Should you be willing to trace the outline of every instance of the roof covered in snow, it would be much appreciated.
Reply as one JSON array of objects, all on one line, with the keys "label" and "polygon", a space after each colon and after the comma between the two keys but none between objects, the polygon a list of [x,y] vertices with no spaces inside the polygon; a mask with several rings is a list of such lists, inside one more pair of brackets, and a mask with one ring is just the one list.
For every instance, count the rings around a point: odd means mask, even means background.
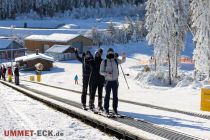
[{"label": "roof covered in snow", "polygon": [[78,37],[79,36],[81,35],[79,34],[67,34],[53,33],[55,34],[47,35],[32,35],[25,38],[25,40],[29,40],[42,41],[58,42],[67,42],[73,39],[74,38]]},{"label": "roof covered in snow", "polygon": [[46,49],[46,53],[63,53],[72,46],[68,45],[53,45],[52,47],[47,50]]},{"label": "roof covered in snow", "polygon": [[38,55],[34,54],[29,55],[20,57],[18,57],[14,60],[17,62],[18,61],[26,61],[38,59],[38,58],[50,61],[54,61],[54,58],[52,57],[50,57],[46,55],[39,53]]},{"label": "roof covered in snow", "polygon": [[0,49],[5,49],[9,47],[9,46],[13,41],[12,40],[4,39],[0,39]]}]

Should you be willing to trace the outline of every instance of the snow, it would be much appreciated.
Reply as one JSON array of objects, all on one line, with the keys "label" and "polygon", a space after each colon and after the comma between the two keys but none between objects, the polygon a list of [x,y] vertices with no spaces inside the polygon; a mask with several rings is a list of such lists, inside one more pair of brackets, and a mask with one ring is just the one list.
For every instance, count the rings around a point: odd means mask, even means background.
[{"label": "snow", "polygon": [[[210,124],[210,120],[203,119],[182,114],[169,112],[165,111],[157,110],[130,104],[120,102],[119,105],[119,109],[120,113],[130,116],[134,118],[151,122],[160,126],[165,127],[176,130],[177,131],[182,132],[199,137],[206,139],[209,139]],[[35,84],[22,81],[22,83],[26,86],[34,89],[38,89],[54,96],[58,96],[60,98],[66,99],[74,101],[78,103],[80,103],[81,95],[71,92],[59,89],[47,87],[40,85]],[[173,104],[172,101],[175,100],[173,95],[171,93],[171,97],[163,96],[162,95],[163,100],[159,99],[156,95],[155,99],[160,101],[166,102],[165,99],[166,99]],[[136,97],[135,95],[130,93],[128,93],[129,97],[137,98],[137,96],[139,96],[145,100],[144,93],[141,94],[136,92]],[[122,98],[122,91],[121,89],[118,96]],[[150,98],[155,95],[151,93],[147,93],[145,94],[150,94]],[[124,86],[120,86],[120,88],[125,90],[127,91]],[[75,86],[73,84],[69,84],[70,88],[71,87]],[[181,102],[179,103],[183,106],[185,106],[185,104]],[[181,101],[186,101],[185,97],[181,97],[184,99]],[[81,88],[81,85],[77,86]],[[97,103],[97,97],[95,102]],[[174,91],[173,94],[176,92],[178,91]],[[165,94],[167,93],[163,93],[161,94]],[[180,95],[182,94],[184,93],[180,93]],[[50,81],[53,81],[53,77],[52,80]],[[125,98],[128,99],[130,98]]]},{"label": "snow", "polygon": [[39,53],[38,55],[34,54],[32,54],[25,56],[15,58],[15,60],[16,62],[21,61],[27,61],[36,59],[41,58],[39,59],[44,59],[50,61],[54,61],[54,58],[46,55],[44,54]]},{"label": "snow", "polygon": [[8,47],[12,42],[12,40],[4,39],[0,39],[0,49],[4,49]]},{"label": "snow", "polygon": [[54,45],[51,47],[47,50],[46,49],[46,53],[62,53],[66,51],[66,50],[72,46],[69,45]]},{"label": "snow", "polygon": [[[76,119],[70,117],[66,115],[52,109],[39,102],[32,99],[12,89],[0,84],[0,103],[1,101],[0,108],[0,139],[26,140],[30,139],[33,140],[38,139],[42,140],[53,139],[58,140],[56,139],[63,140],[71,139],[80,140],[87,139],[92,140],[99,139],[101,140],[116,139],[107,135],[102,132],[87,125]],[[53,130],[53,133],[59,132],[64,134],[64,136],[55,137],[49,136],[51,137],[38,137],[34,136],[29,138],[30,137],[3,137],[4,130],[35,130],[33,131],[42,130]]]},{"label": "snow", "polygon": [[[162,67],[162,71],[160,73],[146,72],[143,71],[144,66],[149,64],[150,57],[154,54],[153,46],[149,46],[147,41],[144,40],[136,43],[131,42],[127,44],[107,46],[101,46],[104,50],[104,58],[109,47],[111,47],[121,55],[125,51],[128,57],[125,64],[122,64],[124,72],[130,74],[125,78],[127,78],[130,89],[128,90],[123,77],[121,70],[120,71],[119,84],[120,82],[119,91],[119,98],[126,100],[155,105],[175,109],[210,115],[210,113],[205,111],[200,110],[201,87],[208,88],[208,82],[204,81],[198,81],[193,79],[194,64],[181,63],[179,67],[179,77],[172,86],[169,86],[166,78],[160,79],[160,75],[164,75],[167,76],[167,71],[166,67]],[[122,103],[118,104],[120,112],[139,119],[146,120],[161,126],[176,130],[177,131],[183,132],[206,139],[210,139],[209,135],[210,129],[210,124],[209,120],[199,118],[181,114],[163,111]],[[48,84],[70,89],[73,89],[81,91],[82,87],[82,65],[78,61],[74,60],[70,61],[55,62],[51,71],[42,73],[42,82]],[[65,23],[62,29],[32,29],[16,28],[14,32],[20,36],[27,36],[33,34],[47,35],[55,33],[70,34],[68,33],[78,34],[86,32],[95,25],[98,29],[104,29],[107,25],[110,19],[103,19],[96,23],[95,19],[79,20],[41,20],[40,21],[32,20],[28,21],[33,27],[38,23],[43,23],[43,26],[50,27],[51,25],[51,21],[55,21],[58,23]],[[61,90],[43,87],[39,85],[21,81],[21,83],[32,88],[38,89],[60,97],[69,99],[80,103],[80,95]],[[185,40],[185,48],[181,55],[191,58],[194,47],[192,34],[187,33]],[[5,26],[0,28],[0,35],[10,35],[10,30],[9,26],[12,24],[19,24],[23,21],[0,21],[0,26]],[[29,76],[35,75],[35,72],[21,72],[21,78],[29,80]],[[113,18],[112,22],[120,26],[122,19]],[[79,85],[74,85],[74,77],[77,73],[79,77]],[[69,24],[74,24],[79,27],[76,29],[72,29]],[[96,48],[91,51],[95,52]],[[49,23],[49,26],[46,24]]]},{"label": "snow", "polygon": [[[120,71],[119,84],[120,82],[119,91],[119,98],[122,99],[136,102],[149,104],[175,109],[210,115],[210,113],[205,111],[200,111],[200,89],[205,83],[197,81],[192,80],[193,69],[189,68],[190,66],[186,65],[187,69],[180,65],[180,75],[183,74],[177,84],[173,86],[168,86],[168,81],[161,83],[159,79],[154,79],[155,77],[151,71],[147,73],[142,71],[143,66],[140,62],[144,60],[149,60],[153,52],[153,47],[148,47],[146,40],[138,43],[131,43],[124,45],[101,46],[104,50],[104,58],[109,47],[112,47],[117,52],[121,55],[124,52],[126,52],[128,58],[122,66],[125,73],[129,73],[130,76],[125,78],[127,78],[130,89],[128,90],[122,74],[121,69]],[[163,111],[156,110],[129,104],[119,103],[119,110],[123,113],[139,119],[143,119],[159,125],[170,128],[206,139],[209,139],[210,124],[209,120],[202,119],[185,115]],[[73,89],[81,91],[82,87],[82,65],[76,60],[71,61],[54,62],[55,67],[49,72],[43,72],[42,77],[42,82],[48,84],[69,89]],[[50,94],[75,101],[79,103],[81,98],[80,95],[61,90],[57,90],[34,84],[30,84],[27,82],[23,82],[21,83],[32,88],[39,89],[45,92],[49,92]],[[25,72],[21,74],[21,78],[28,80],[30,75],[36,74],[32,72]],[[77,74],[79,77],[79,85],[74,85],[74,76]],[[138,79],[141,73],[144,75],[145,79]],[[92,53],[95,52],[96,49],[92,49]],[[164,70],[162,74],[165,74]],[[186,55],[188,53],[183,53]]]},{"label": "snow", "polygon": [[32,35],[25,38],[25,40],[29,40],[44,41],[59,42],[67,42],[73,39],[74,38],[79,36],[79,34],[68,34],[54,33],[55,34],[47,35]]}]

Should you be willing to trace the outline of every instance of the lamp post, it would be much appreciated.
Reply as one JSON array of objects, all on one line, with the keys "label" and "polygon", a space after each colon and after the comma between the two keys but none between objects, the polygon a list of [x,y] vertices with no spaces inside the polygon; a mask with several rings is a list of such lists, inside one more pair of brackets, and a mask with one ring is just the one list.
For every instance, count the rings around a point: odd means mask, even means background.
[{"label": "lamp post", "polygon": [[14,31],[15,25],[11,25],[10,29],[11,31],[12,42],[11,46],[10,50],[11,48],[11,67],[13,70],[13,47],[14,35]]}]

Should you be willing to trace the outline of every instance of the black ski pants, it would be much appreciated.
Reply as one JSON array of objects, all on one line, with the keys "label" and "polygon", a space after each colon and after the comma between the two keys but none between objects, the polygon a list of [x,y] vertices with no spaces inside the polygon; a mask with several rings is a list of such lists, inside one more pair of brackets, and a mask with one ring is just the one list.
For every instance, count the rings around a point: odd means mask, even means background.
[{"label": "black ski pants", "polygon": [[103,88],[103,84],[97,83],[91,85],[91,90],[89,104],[90,108],[94,108],[94,104],[95,100],[96,91],[98,88],[98,107],[101,108],[102,108],[102,100]]},{"label": "black ski pants", "polygon": [[91,90],[89,83],[89,81],[90,75],[84,75],[83,78],[83,84],[82,91],[81,102],[83,106],[86,106],[86,101],[87,95],[88,85],[89,87],[89,94]]},{"label": "black ski pants", "polygon": [[109,111],[109,105],[111,90],[113,94],[113,100],[112,107],[113,105],[113,110],[117,112],[118,102],[118,82],[117,80],[115,81],[106,81],[105,87],[106,93],[104,101],[104,107],[105,111]]}]

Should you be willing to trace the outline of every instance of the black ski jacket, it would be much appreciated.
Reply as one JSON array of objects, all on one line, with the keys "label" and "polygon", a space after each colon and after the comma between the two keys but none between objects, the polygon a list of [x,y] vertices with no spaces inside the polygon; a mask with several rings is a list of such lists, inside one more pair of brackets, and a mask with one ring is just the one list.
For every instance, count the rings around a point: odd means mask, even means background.
[{"label": "black ski jacket", "polygon": [[90,84],[98,85],[97,84],[103,85],[105,81],[105,80],[104,76],[100,75],[100,67],[102,60],[102,58],[96,58],[90,62],[91,71],[90,76]]},{"label": "black ski jacket", "polygon": [[79,52],[75,52],[76,57],[82,64],[82,70],[83,74],[82,72],[83,76],[90,76],[91,70],[90,66],[90,62],[93,58],[93,57],[86,59],[84,56],[80,57],[78,53]]},{"label": "black ski jacket", "polygon": [[19,76],[19,68],[16,67],[14,71],[15,76]]}]

